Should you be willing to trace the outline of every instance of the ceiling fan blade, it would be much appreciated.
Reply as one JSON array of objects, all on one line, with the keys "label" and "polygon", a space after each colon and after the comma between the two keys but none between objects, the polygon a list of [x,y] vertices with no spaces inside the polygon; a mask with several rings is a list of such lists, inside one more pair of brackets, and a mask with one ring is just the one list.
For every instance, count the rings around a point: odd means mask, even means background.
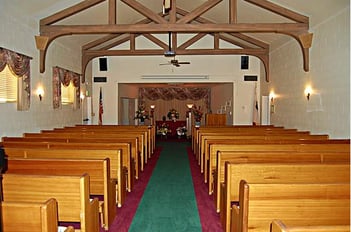
[{"label": "ceiling fan blade", "polygon": [[178,64],[190,64],[190,62],[178,62]]},{"label": "ceiling fan blade", "polygon": [[171,65],[171,63],[160,63],[162,64],[158,64],[161,65]]}]

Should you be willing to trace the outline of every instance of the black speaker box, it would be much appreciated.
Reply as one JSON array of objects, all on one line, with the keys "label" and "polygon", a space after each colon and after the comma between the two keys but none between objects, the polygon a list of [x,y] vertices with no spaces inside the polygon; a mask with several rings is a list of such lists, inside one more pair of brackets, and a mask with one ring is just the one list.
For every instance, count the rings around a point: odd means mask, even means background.
[{"label": "black speaker box", "polygon": [[107,71],[107,58],[99,58],[99,70],[102,71]]},{"label": "black speaker box", "polygon": [[241,56],[241,69],[244,70],[249,69],[249,56]]}]

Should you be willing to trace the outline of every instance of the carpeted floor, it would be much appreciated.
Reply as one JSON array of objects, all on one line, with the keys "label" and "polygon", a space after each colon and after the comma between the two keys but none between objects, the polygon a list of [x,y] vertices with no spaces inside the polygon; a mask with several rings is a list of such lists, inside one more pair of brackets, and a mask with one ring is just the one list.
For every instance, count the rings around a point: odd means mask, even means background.
[{"label": "carpeted floor", "polygon": [[158,140],[155,153],[146,166],[136,183],[133,191],[127,195],[126,201],[123,207],[117,209],[117,216],[109,231],[128,232],[126,231],[140,232],[138,231],[167,232],[190,231],[219,232],[223,231],[221,227],[219,215],[216,213],[212,197],[208,195],[208,190],[194,156],[191,151],[191,144],[188,140],[176,139],[174,140]]},{"label": "carpeted floor", "polygon": [[188,158],[186,151],[187,143],[165,142],[158,144],[163,147],[161,154],[143,196],[133,220],[129,231],[143,231],[147,232],[166,231],[180,231],[194,232],[201,231],[201,227],[194,190],[192,180]]}]

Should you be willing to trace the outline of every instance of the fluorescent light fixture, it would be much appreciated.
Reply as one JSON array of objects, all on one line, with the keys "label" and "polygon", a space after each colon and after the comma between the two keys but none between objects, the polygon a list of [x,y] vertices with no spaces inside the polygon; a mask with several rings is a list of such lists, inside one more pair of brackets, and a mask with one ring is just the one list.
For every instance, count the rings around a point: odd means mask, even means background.
[{"label": "fluorescent light fixture", "polygon": [[208,75],[142,75],[141,78],[144,79],[173,79],[171,80],[178,79],[209,79]]}]

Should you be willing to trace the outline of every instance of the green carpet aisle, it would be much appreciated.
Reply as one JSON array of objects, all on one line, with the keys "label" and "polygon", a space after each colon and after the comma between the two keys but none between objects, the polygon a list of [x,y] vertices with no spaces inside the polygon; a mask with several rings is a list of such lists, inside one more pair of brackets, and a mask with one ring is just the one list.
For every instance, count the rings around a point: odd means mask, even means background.
[{"label": "green carpet aisle", "polygon": [[135,232],[165,232],[179,232],[183,231],[192,232],[202,231],[195,196],[190,169],[188,157],[186,150],[190,143],[159,142],[158,145],[163,147],[161,154],[139,205],[130,227],[128,231]]}]

